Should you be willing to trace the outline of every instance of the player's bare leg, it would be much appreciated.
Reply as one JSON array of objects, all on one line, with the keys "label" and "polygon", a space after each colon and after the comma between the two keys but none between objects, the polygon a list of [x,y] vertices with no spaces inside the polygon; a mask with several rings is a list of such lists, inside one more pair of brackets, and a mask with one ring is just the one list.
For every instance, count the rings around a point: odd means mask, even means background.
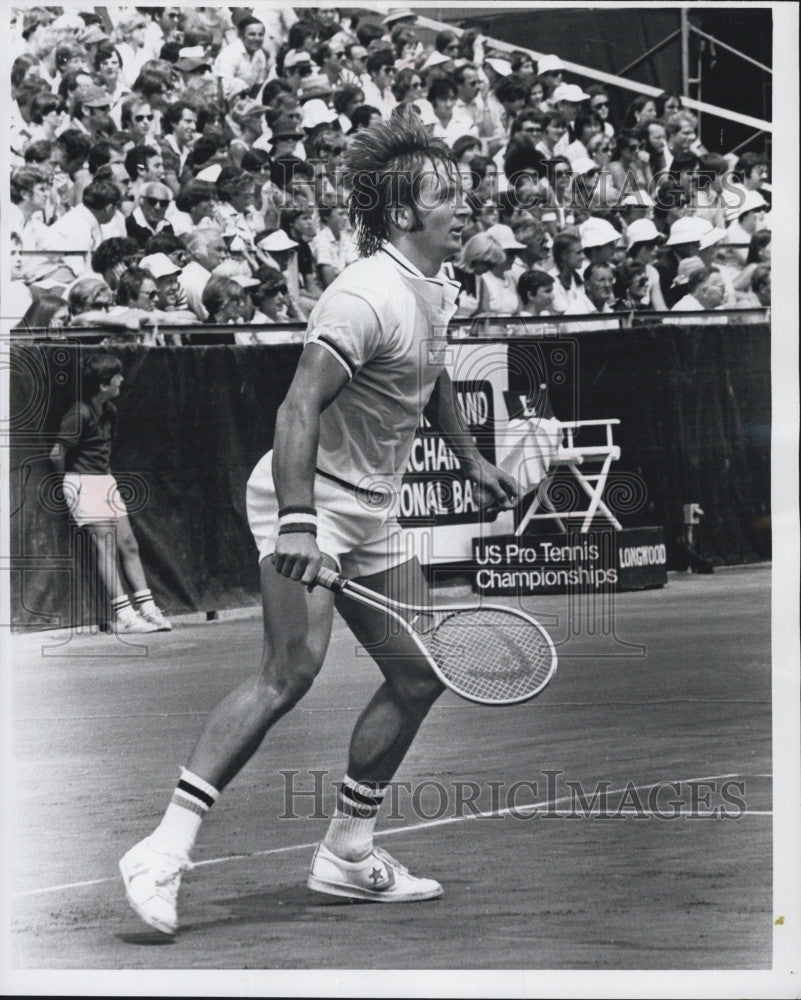
[{"label": "player's bare leg", "polygon": [[[221,790],[238,772],[257,749],[270,727],[302,698],[321,669],[330,638],[333,615],[333,595],[320,586],[310,593],[305,587],[277,573],[268,557],[261,562],[261,582],[264,628],[263,654],[260,669],[222,700],[211,713],[189,760],[188,769]],[[336,564],[327,557],[324,562],[332,569]]]},{"label": "player's bare leg", "polygon": [[[386,615],[342,598],[336,605],[360,643],[369,651],[386,677],[357,721],[350,744],[348,771],[339,789],[336,810],[323,843],[317,848],[308,882],[310,887],[321,892],[383,902],[401,902],[437,898],[443,890],[435,880],[413,876],[385,851],[373,848],[373,831],[386,786],[396,772],[427,713],[445,688],[406,633],[392,634]],[[359,580],[367,586],[409,603],[425,601],[425,582],[419,565],[415,560],[387,572]]]},{"label": "player's bare leg", "polygon": [[130,904],[146,923],[170,935],[177,929],[177,897],[182,872],[190,866],[189,857],[204,816],[222,790],[251,757],[272,725],[307,692],[321,667],[329,641],[333,614],[333,594],[320,587],[312,592],[276,572],[268,558],[261,562],[261,583],[264,619],[264,644],[260,669],[222,700],[210,714],[160,825],[152,835],[133,847],[119,863]]}]

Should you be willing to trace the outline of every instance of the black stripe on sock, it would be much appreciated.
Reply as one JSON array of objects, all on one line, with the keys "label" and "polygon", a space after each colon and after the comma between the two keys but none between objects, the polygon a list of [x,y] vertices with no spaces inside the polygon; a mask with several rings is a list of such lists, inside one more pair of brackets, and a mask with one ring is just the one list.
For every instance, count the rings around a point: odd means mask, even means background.
[{"label": "black stripe on sock", "polygon": [[196,798],[201,802],[210,807],[214,804],[214,798],[207,793],[188,782],[180,778],[176,787],[186,793],[191,795]]},{"label": "black stripe on sock", "polygon": [[377,798],[368,796],[360,792],[346,784],[342,783],[340,787],[341,794],[345,797],[361,805],[374,807],[377,809],[382,804],[383,796]]}]

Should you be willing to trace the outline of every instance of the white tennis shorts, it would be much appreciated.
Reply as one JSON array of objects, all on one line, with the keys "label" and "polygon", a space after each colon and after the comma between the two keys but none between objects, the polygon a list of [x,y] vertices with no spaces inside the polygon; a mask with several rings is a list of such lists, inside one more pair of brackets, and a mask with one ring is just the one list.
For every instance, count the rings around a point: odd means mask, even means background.
[{"label": "white tennis shorts", "polygon": [[113,475],[97,475],[68,472],[64,474],[63,485],[64,498],[70,513],[78,526],[112,520],[118,520],[128,513],[126,506]]},{"label": "white tennis shorts", "polygon": [[[375,510],[354,492],[319,475],[315,479],[314,504],[317,510],[318,525],[317,542],[321,552],[333,558],[342,574],[348,578],[370,575],[404,563],[413,557],[415,551],[407,549],[411,541],[392,515],[392,505],[381,505]],[[264,455],[255,468],[248,482],[246,495],[248,520],[259,552],[259,562],[274,552],[278,530],[278,503],[273,480],[272,451]]]}]

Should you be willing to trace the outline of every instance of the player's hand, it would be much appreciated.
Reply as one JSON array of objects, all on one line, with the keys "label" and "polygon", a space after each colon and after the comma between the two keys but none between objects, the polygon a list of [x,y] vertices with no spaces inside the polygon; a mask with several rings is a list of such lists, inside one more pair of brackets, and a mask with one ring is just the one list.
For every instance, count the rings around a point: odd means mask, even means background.
[{"label": "player's hand", "polygon": [[516,480],[510,475],[498,467],[481,458],[463,467],[467,476],[475,484],[473,494],[480,507],[488,514],[496,514],[503,510],[513,509],[518,500],[518,490]]},{"label": "player's hand", "polygon": [[274,566],[281,575],[310,587],[314,584],[318,572],[322,565],[322,557],[315,536],[309,532],[293,532],[278,536],[274,553],[271,558]]}]

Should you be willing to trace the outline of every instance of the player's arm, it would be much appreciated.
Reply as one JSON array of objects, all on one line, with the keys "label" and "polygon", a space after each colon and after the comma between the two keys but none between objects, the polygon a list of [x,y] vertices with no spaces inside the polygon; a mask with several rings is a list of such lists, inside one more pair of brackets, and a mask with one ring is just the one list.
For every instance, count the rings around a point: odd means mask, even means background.
[{"label": "player's arm", "polygon": [[457,404],[453,384],[447,372],[443,370],[438,378],[425,412],[429,420],[442,435],[458,459],[464,472],[476,485],[475,493],[482,507],[490,513],[513,507],[517,500],[517,486],[515,480],[504,471],[488,462],[480,453],[473,437],[463,420]]},{"label": "player's arm", "polygon": [[[319,438],[320,414],[336,397],[348,381],[348,372],[329,350],[312,341],[305,347],[288,393],[278,412],[274,442],[273,473],[280,510],[289,507],[314,508],[314,485]],[[315,535],[308,532],[294,532],[278,536],[272,562],[280,573],[308,585],[313,582],[322,562]]]}]

